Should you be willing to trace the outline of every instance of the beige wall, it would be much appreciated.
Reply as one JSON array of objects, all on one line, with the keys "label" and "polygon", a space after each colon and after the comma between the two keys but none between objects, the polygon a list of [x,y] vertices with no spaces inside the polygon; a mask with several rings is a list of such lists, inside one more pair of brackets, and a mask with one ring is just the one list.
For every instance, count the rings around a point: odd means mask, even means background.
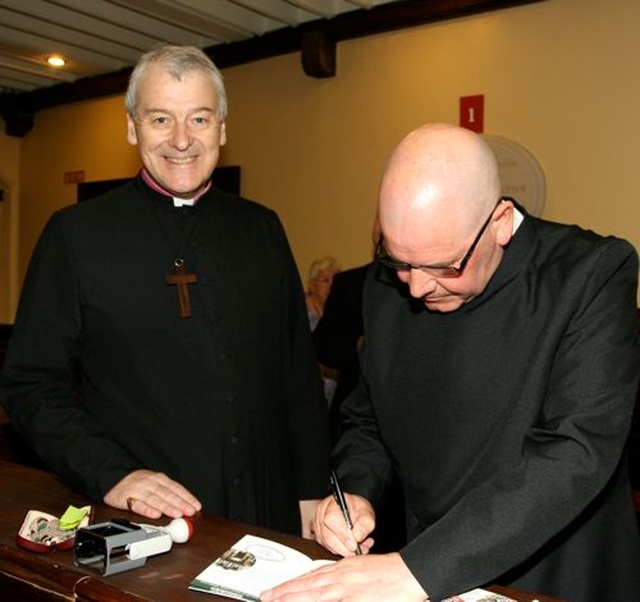
[{"label": "beige wall", "polygon": [[15,250],[18,244],[18,200],[20,196],[20,142],[17,138],[6,136],[4,132],[4,122],[0,118],[0,188],[3,192],[3,200],[0,204],[0,322],[8,322],[12,321],[20,285]]},{"label": "beige wall", "polygon": [[[381,169],[390,150],[406,132],[427,121],[458,121],[459,97],[474,94],[485,95],[485,132],[518,141],[533,153],[544,170],[547,184],[547,200],[543,216],[622,236],[640,248],[640,184],[637,175],[640,171],[640,80],[636,74],[640,59],[640,2],[634,0],[550,0],[534,4],[338,44],[338,76],[321,80],[305,77],[297,53],[229,69],[224,71],[230,100],[229,139],[222,162],[242,165],[243,194],[276,209],[285,224],[303,279],[310,262],[319,255],[332,254],[346,267],[365,262],[370,254],[370,227]],[[122,177],[135,173],[139,165],[134,151],[126,144],[122,97],[60,107],[38,113],[33,131],[20,142],[20,238],[16,263],[21,276],[43,222],[55,208],[75,201],[75,187],[61,183],[64,171],[84,169],[88,180]]]}]

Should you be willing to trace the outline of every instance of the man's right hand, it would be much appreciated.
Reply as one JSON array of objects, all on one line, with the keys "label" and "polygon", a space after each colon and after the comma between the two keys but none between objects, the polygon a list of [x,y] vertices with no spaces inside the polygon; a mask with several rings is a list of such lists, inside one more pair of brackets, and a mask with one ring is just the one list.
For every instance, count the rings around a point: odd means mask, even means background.
[{"label": "man's right hand", "polygon": [[374,540],[370,536],[375,527],[375,513],[372,506],[365,498],[358,495],[344,493],[345,499],[353,525],[353,530],[350,529],[338,505],[332,497],[327,497],[320,502],[316,511],[315,526],[315,537],[317,541],[332,553],[343,556],[352,556],[356,553],[356,549],[359,544],[363,554],[368,553],[374,544]]},{"label": "man's right hand", "polygon": [[192,516],[202,508],[200,501],[183,486],[162,473],[145,470],[136,470],[125,477],[114,486],[103,498],[104,503],[117,509],[127,509],[148,518],[157,519],[165,515],[172,518],[187,516]]}]

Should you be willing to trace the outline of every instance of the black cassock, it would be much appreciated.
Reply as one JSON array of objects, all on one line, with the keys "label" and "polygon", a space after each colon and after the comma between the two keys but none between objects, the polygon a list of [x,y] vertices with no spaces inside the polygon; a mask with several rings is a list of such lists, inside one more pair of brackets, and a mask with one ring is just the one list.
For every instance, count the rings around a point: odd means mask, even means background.
[{"label": "black cassock", "polygon": [[[324,402],[298,273],[280,222],[272,210],[213,188],[193,207],[174,207],[171,199],[150,190],[140,178],[105,195],[55,213],[44,230],[29,267],[3,375],[1,397],[15,427],[29,438],[45,462],[74,488],[97,501],[128,472],[141,468],[164,472],[199,496],[205,511],[290,532],[299,532],[298,499],[318,498],[326,493],[328,440]],[[181,317],[176,286],[165,279],[174,273],[176,258],[195,282],[184,285],[192,317]]]},{"label": "black cassock", "polygon": [[365,344],[361,355],[363,376],[355,393],[344,404],[346,429],[336,451],[343,487],[378,503],[394,469],[403,483],[410,542],[399,553],[433,601],[494,582],[577,602],[640,601],[640,548],[624,451],[634,405],[638,379],[636,300],[638,261],[634,250],[627,242],[527,216],[507,247],[500,266],[482,295],[450,313],[429,312],[386,268],[371,271],[365,286],[364,307]]}]

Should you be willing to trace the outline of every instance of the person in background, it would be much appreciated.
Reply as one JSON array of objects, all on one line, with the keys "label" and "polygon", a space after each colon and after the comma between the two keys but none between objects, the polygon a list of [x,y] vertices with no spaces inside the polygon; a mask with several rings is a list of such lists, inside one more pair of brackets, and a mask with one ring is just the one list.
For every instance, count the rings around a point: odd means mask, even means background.
[{"label": "person in background", "polygon": [[340,267],[338,261],[329,255],[321,258],[314,260],[309,267],[309,274],[307,288],[306,300],[309,324],[312,331],[314,330],[323,314],[325,304],[331,288],[334,275],[340,271]]},{"label": "person in background", "polygon": [[330,409],[330,423],[336,437],[338,425],[338,412],[341,404],[355,388],[359,374],[359,366],[358,353],[364,339],[362,312],[362,294],[365,279],[370,263],[358,267],[345,270],[335,274],[322,316],[312,334],[319,362],[326,367],[335,371],[336,386]]},{"label": "person in background", "polygon": [[274,211],[216,188],[213,172],[226,139],[226,96],[222,76],[207,55],[194,47],[164,46],[143,55],[131,75],[125,101],[128,143],[136,146],[144,166],[136,179],[102,196],[55,212],[48,222],[34,252],[22,292],[18,313],[0,384],[0,398],[15,428],[30,441],[41,458],[74,489],[95,500],[151,518],[189,516],[201,510],[273,529],[310,536],[310,524],[318,499],[325,494],[328,476],[328,428],[318,367],[308,325],[302,285],[282,226]]},{"label": "person in background", "polygon": [[[330,407],[330,425],[334,440],[337,436],[339,410],[342,403],[355,388],[359,377],[359,352],[364,340],[364,331],[362,313],[362,300],[364,284],[367,272],[373,263],[368,263],[357,267],[337,272],[333,277],[322,315],[313,332],[314,345],[321,365],[333,371],[336,381],[336,387]],[[373,221],[371,233],[373,243],[372,254],[378,242],[380,235],[379,221],[376,215]]]},{"label": "person in background", "polygon": [[[532,217],[514,199],[502,196],[496,160],[480,135],[445,123],[422,126],[404,138],[389,158],[381,184],[378,208],[382,235],[376,251],[377,265],[366,278],[363,306],[365,342],[361,352],[361,377],[355,393],[343,404],[343,432],[333,454],[353,524],[351,531],[333,498],[325,498],[318,507],[314,534],[325,547],[345,558],[262,594],[262,602],[319,600],[418,602],[439,600],[493,583],[579,602],[640,599],[640,549],[625,453],[638,382],[637,306],[638,256],[627,241]],[[396,472],[404,488],[409,542],[398,553],[370,554],[378,504]],[[354,556],[358,543],[364,554]]]},{"label": "person in background", "polygon": [[[315,260],[310,264],[306,298],[307,312],[310,329],[314,331],[324,312],[325,304],[331,289],[334,276],[341,271],[337,260],[330,256],[326,256]],[[320,363],[320,369],[323,381],[324,396],[327,407],[331,407],[337,384],[337,373],[335,369]]]}]

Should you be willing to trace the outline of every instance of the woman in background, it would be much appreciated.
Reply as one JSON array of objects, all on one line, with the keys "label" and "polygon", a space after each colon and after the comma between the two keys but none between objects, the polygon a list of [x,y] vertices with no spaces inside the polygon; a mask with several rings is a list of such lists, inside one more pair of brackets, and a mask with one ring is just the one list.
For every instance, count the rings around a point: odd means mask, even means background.
[{"label": "woman in background", "polygon": [[[323,314],[326,301],[330,292],[334,275],[340,271],[340,267],[336,259],[330,256],[326,256],[315,260],[310,264],[306,297],[307,311],[311,332],[315,329]],[[320,364],[324,387],[324,394],[328,407],[331,406],[337,383],[337,373],[335,369]]]},{"label": "woman in background", "polygon": [[313,332],[323,314],[325,303],[330,291],[334,275],[340,271],[340,267],[336,259],[330,256],[326,256],[315,260],[311,264],[309,270],[309,278],[307,288],[306,301],[310,327]]}]

